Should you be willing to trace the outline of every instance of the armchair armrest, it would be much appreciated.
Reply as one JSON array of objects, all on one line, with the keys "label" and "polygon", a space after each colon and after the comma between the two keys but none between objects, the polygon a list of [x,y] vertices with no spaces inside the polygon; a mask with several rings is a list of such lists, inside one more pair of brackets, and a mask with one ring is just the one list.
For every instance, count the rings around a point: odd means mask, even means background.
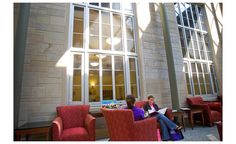
[{"label": "armchair armrest", "polygon": [[87,113],[85,120],[85,127],[87,130],[89,134],[89,139],[92,141],[96,140],[95,139],[95,124],[96,120],[92,115],[88,114]]},{"label": "armchair armrest", "polygon": [[173,121],[174,119],[172,112],[172,109],[171,108],[167,108],[165,115],[167,117],[171,120]]},{"label": "armchair armrest", "polygon": [[138,140],[155,141],[157,141],[157,121],[155,117],[150,117],[152,118],[148,118],[143,120],[135,121],[134,124],[134,137]]},{"label": "armchair armrest", "polygon": [[210,109],[215,110],[221,112],[222,112],[222,107],[221,103],[217,102],[211,102],[213,103],[208,103],[208,104],[210,108]]},{"label": "armchair armrest", "polygon": [[52,136],[53,140],[57,140],[56,141],[60,140],[60,137],[63,130],[63,126],[62,119],[60,117],[56,117],[53,121],[52,126]]}]

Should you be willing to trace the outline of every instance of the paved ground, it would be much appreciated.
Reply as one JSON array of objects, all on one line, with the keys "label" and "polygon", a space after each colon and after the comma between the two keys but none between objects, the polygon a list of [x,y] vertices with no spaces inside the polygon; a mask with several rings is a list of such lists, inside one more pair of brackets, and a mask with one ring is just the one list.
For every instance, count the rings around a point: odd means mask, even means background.
[{"label": "paved ground", "polygon": [[[189,127],[187,127],[185,132],[183,131],[182,130],[184,137],[184,139],[180,141],[219,141],[219,137],[218,133],[217,128],[216,126],[211,127],[205,126],[204,127],[199,125],[196,125],[193,130]],[[96,141],[108,141],[108,138],[103,138],[105,139],[99,139]]]}]

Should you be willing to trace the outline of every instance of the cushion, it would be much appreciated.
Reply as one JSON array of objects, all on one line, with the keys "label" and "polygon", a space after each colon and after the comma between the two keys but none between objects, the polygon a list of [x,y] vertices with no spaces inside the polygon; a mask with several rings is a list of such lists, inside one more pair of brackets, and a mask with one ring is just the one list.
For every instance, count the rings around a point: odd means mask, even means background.
[{"label": "cushion", "polygon": [[82,127],[75,127],[77,128],[72,128],[66,129],[62,132],[61,139],[61,140],[66,141],[84,141],[89,140],[89,135],[86,129]]},{"label": "cushion", "polygon": [[63,124],[63,129],[66,129],[76,127],[84,127],[84,122],[85,118],[88,113],[89,109],[89,106],[87,105],[81,105],[79,106],[65,106],[57,107],[57,113],[59,117],[61,117]]}]

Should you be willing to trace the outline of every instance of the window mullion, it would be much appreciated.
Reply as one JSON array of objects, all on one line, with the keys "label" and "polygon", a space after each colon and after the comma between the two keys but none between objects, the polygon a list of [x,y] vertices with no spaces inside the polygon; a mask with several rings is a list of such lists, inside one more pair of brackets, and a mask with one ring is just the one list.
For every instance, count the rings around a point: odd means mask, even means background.
[{"label": "window mullion", "polygon": [[100,98],[100,102],[102,102],[103,98],[103,78],[102,80],[103,76],[103,72],[102,61],[100,53],[99,55],[99,87],[100,89],[99,94]]},{"label": "window mullion", "polygon": [[84,14],[85,19],[84,26],[85,30],[84,28],[84,48],[85,52],[84,57],[84,86],[85,84],[84,89],[84,96],[85,104],[89,103],[89,57],[88,53],[89,43],[89,10],[87,4],[84,10],[85,11]]},{"label": "window mullion", "polygon": [[117,99],[116,98],[116,91],[115,87],[116,89],[115,80],[115,68],[114,55],[111,56],[112,60],[111,58],[112,62],[111,61],[112,65],[112,82],[113,96],[113,100]]},{"label": "window mullion", "polygon": [[128,52],[127,47],[127,42],[126,29],[125,20],[125,16],[122,12],[122,22],[123,36],[121,36],[125,39],[123,40],[124,44],[125,58],[125,68],[127,79],[126,77],[127,88],[127,92],[125,93],[131,93],[130,77],[129,68],[129,61],[127,53]]},{"label": "window mullion", "polygon": [[138,65],[138,60],[136,56],[135,58],[135,64],[136,78],[136,84],[137,98],[141,97],[140,96],[139,83],[139,78],[140,80],[139,76]]}]

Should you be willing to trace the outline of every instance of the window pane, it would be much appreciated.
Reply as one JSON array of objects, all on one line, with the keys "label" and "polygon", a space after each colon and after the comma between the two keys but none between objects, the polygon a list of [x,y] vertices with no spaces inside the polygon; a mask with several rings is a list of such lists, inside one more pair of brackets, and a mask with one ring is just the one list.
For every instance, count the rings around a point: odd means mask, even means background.
[{"label": "window pane", "polygon": [[203,64],[203,69],[204,73],[207,73],[208,72],[207,67],[207,65],[205,64]]},{"label": "window pane", "polygon": [[81,86],[73,86],[73,96],[72,101],[81,101]]},{"label": "window pane", "polygon": [[112,82],[112,67],[111,56],[107,55],[102,59],[102,65],[103,73],[102,80],[103,84],[102,82],[103,86],[103,99],[105,100],[109,100],[113,99],[113,95]]},{"label": "window pane", "polygon": [[206,91],[204,83],[202,83],[201,86],[201,94],[206,94]]},{"label": "window pane", "polygon": [[188,21],[186,11],[186,9],[183,3],[182,5],[181,3],[180,8],[182,12],[182,15],[184,23],[184,26],[188,26]]},{"label": "window pane", "polygon": [[133,18],[131,17],[126,17],[126,27],[127,39],[134,39],[134,37],[133,34],[134,36],[133,29]]},{"label": "window pane", "polygon": [[107,37],[102,37],[102,49],[105,50],[110,50],[111,48],[111,44],[110,46],[111,42],[111,39]]},{"label": "window pane", "polygon": [[210,81],[210,75],[209,74],[205,74],[205,79],[206,83],[210,83],[208,84],[212,83]]},{"label": "window pane", "polygon": [[94,10],[90,9],[90,14],[89,12],[90,16],[90,18],[89,16],[90,21],[97,22],[99,22],[99,12],[96,10]]},{"label": "window pane", "polygon": [[191,86],[192,85],[188,84],[187,85],[188,94],[192,94],[191,90]]},{"label": "window pane", "polygon": [[112,9],[119,10],[120,10],[120,3],[112,3]]},{"label": "window pane", "polygon": [[113,38],[114,50],[117,51],[121,51],[123,50],[122,43],[122,33],[121,20],[121,16],[118,14],[113,14]]},{"label": "window pane", "polygon": [[73,92],[72,101],[81,101],[81,55],[74,55],[74,63],[73,78]]},{"label": "window pane", "polygon": [[84,12],[83,8],[79,7],[75,7],[74,12],[74,19],[73,34],[73,47],[83,48],[83,16]]},{"label": "window pane", "polygon": [[84,13],[84,9],[80,7],[74,7],[74,11],[75,9],[74,14],[74,19],[78,19],[83,20],[84,16],[83,17]]},{"label": "window pane", "polygon": [[192,72],[196,72],[196,70],[195,63],[191,63]]},{"label": "window pane", "polygon": [[126,17],[126,28],[127,42],[127,48],[128,52],[135,52],[134,42],[134,38],[133,23],[133,18],[131,17]]},{"label": "window pane", "polygon": [[199,79],[200,83],[204,83],[203,74],[199,74]]},{"label": "window pane", "polygon": [[215,73],[214,72],[216,71],[212,70],[215,68],[211,65],[210,66],[210,70],[212,78],[213,85],[214,87],[214,91],[216,94],[218,90],[216,82]]},{"label": "window pane", "polygon": [[126,28],[127,42],[127,48],[128,52],[135,52],[134,42],[134,38],[133,23],[133,18],[131,17],[126,17]]},{"label": "window pane", "polygon": [[195,50],[195,57],[196,59],[200,59],[199,51],[197,50]]},{"label": "window pane", "polygon": [[105,24],[110,24],[110,13],[108,12],[104,12],[102,11],[101,15],[102,13],[102,23]]},{"label": "window pane", "polygon": [[124,10],[132,12],[133,8],[132,7],[132,3],[123,3]]},{"label": "window pane", "polygon": [[200,51],[201,55],[201,57],[204,61],[206,59],[205,56],[205,52],[204,51]]},{"label": "window pane", "polygon": [[181,25],[180,15],[179,6],[178,8],[178,3],[177,3],[173,6],[175,6],[175,14],[177,21],[178,24]]},{"label": "window pane", "polygon": [[198,84],[194,84],[195,95],[199,95],[200,93],[199,89]]},{"label": "window pane", "polygon": [[73,47],[76,47],[83,48],[83,34],[73,34]]},{"label": "window pane", "polygon": [[111,50],[111,32],[110,17],[110,13],[106,12],[102,12],[102,49],[107,50]]},{"label": "window pane", "polygon": [[88,3],[91,5],[99,6],[99,3]]},{"label": "window pane", "polygon": [[90,35],[89,42],[89,48],[92,49],[99,49],[99,25],[98,21],[99,23],[99,12],[96,10],[94,10],[90,9],[90,15],[89,30]]},{"label": "window pane", "polygon": [[90,54],[89,57],[89,101],[92,102],[96,102],[100,101],[100,96],[99,91],[100,93],[99,82],[99,61],[98,57],[94,54]]},{"label": "window pane", "polygon": [[194,58],[194,56],[193,49],[189,49],[189,54],[190,58]]},{"label": "window pane", "polygon": [[212,89],[210,84],[206,84],[207,90],[207,94],[212,94]]},{"label": "window pane", "polygon": [[195,24],[195,28],[199,29],[198,19],[196,11],[195,6],[196,5],[192,4],[192,8],[193,16]]},{"label": "window pane", "polygon": [[75,18],[74,23],[74,32],[79,33],[83,33],[83,20],[76,20]]},{"label": "window pane", "polygon": [[103,7],[110,8],[110,3],[101,3],[102,8]]},{"label": "window pane", "polygon": [[129,52],[135,52],[134,41],[132,40],[127,40],[127,48]]},{"label": "window pane", "polygon": [[91,22],[90,23],[89,27],[90,25],[90,35],[94,35],[98,36],[99,34],[99,23]]},{"label": "window pane", "polygon": [[198,81],[197,74],[192,74],[193,76],[193,80],[194,84],[198,84]]},{"label": "window pane", "polygon": [[191,10],[191,5],[189,4],[185,4],[186,8],[187,8],[187,12],[190,26],[191,27],[193,28],[194,27],[193,22],[193,20]]},{"label": "window pane", "polygon": [[136,98],[138,96],[137,93],[138,95],[137,90],[136,75],[136,70],[135,59],[133,58],[129,58],[129,62],[130,74],[130,82],[131,88],[131,92]]},{"label": "window pane", "polygon": [[197,63],[198,72],[201,73],[202,73],[202,68],[200,63]]},{"label": "window pane", "polygon": [[74,55],[74,68],[77,69],[81,69],[81,55]]},{"label": "window pane", "polygon": [[89,42],[90,40],[89,44],[89,48],[92,49],[99,49],[99,37],[97,36],[90,36],[90,39]]},{"label": "window pane", "polygon": [[119,100],[124,100],[125,98],[125,89],[124,76],[123,61],[123,57],[121,56],[116,56],[114,57],[115,63],[115,78],[116,94],[116,99]]}]

